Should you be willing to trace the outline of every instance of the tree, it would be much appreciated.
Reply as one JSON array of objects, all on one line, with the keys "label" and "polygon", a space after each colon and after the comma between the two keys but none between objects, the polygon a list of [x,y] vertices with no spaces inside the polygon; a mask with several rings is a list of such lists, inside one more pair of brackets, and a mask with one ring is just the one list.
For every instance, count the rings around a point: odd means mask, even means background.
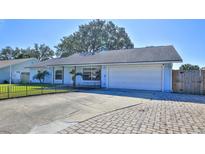
[{"label": "tree", "polygon": [[12,48],[8,46],[8,47],[2,49],[0,53],[0,59],[3,60],[14,59],[31,58],[35,58],[39,60],[40,61],[49,60],[47,59],[53,58],[54,54],[54,51],[48,46],[44,44],[39,44],[41,45],[36,44],[35,43],[33,48],[31,48],[29,47],[25,49],[21,49],[16,47],[17,48],[13,49]]},{"label": "tree", "polygon": [[199,70],[201,68],[197,65],[185,64],[181,65],[179,69],[182,70]]},{"label": "tree", "polygon": [[20,49],[20,53],[16,59],[29,58],[34,58],[34,57],[30,55],[30,50],[31,50],[29,46],[28,48],[24,49]]},{"label": "tree", "polygon": [[33,79],[35,79],[39,80],[40,83],[42,83],[42,80],[44,84],[45,77],[49,75],[49,72],[45,70],[43,71],[41,71],[39,70],[36,75],[33,76]]},{"label": "tree", "polygon": [[25,49],[21,49],[17,47],[14,49],[8,46],[7,47],[2,49],[0,52],[0,59],[3,60],[16,59],[29,58],[29,56],[26,56],[27,50]]},{"label": "tree", "polygon": [[40,61],[44,61],[49,59],[53,57],[54,56],[54,52],[51,48],[50,50],[50,47],[44,44],[39,44],[41,45],[35,44],[34,43],[34,48],[27,48],[27,52],[23,53],[26,54],[24,55],[31,58],[35,58],[39,60]]},{"label": "tree", "polygon": [[120,27],[119,27],[112,22],[111,21],[107,22],[104,20],[94,20],[89,23],[84,25],[79,26],[79,30],[76,32],[67,37],[63,37],[60,41],[60,43],[56,46],[55,47],[57,50],[56,55],[60,57],[65,57],[77,52],[93,52],[105,50],[123,49],[126,48],[134,48],[134,46],[124,28]]},{"label": "tree", "polygon": [[12,55],[13,59],[22,59],[23,57],[23,55],[22,50],[24,50],[17,47],[13,50],[13,51]]},{"label": "tree", "polygon": [[13,56],[14,52],[14,50],[10,47],[8,46],[6,47],[1,50],[0,57],[1,60],[6,60],[13,59],[14,55]]}]

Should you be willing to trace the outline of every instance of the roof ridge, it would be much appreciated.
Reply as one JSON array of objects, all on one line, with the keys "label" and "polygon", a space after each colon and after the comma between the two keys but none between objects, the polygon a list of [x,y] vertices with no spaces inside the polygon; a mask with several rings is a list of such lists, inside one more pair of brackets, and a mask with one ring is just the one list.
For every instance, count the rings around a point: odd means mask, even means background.
[{"label": "roof ridge", "polygon": [[[96,53],[100,53],[108,51],[110,52],[115,51],[117,51],[130,50],[139,49],[152,48],[167,47],[173,47],[173,45],[169,44],[171,45],[165,45],[155,46],[153,45],[141,47],[129,48],[115,49],[109,50],[105,50],[94,52]],[[78,53],[74,53],[70,56],[75,55],[85,55],[83,53],[85,52],[78,52],[80,53],[76,52]],[[91,53],[89,54],[88,52],[88,55],[93,55]],[[86,52],[85,54],[87,54]],[[66,58],[65,56],[64,58]]]},{"label": "roof ridge", "polygon": [[17,60],[15,61],[20,60],[24,60],[35,59],[37,58],[22,58],[20,59],[12,59],[4,60],[0,60],[0,62],[5,61],[12,61]]}]

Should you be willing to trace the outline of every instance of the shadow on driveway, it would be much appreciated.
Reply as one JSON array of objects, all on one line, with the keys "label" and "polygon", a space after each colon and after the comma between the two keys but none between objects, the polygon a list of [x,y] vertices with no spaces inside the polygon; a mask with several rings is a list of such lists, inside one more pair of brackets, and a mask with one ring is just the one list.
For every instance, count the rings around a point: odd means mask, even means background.
[{"label": "shadow on driveway", "polygon": [[197,103],[201,103],[205,104],[205,96],[203,95],[196,95],[184,94],[174,93],[170,93],[155,91],[150,91],[136,90],[118,89],[81,89],[80,92],[87,93],[100,94],[105,95],[118,96],[122,96],[129,97],[146,99],[153,100],[173,101],[180,102],[186,102]]}]

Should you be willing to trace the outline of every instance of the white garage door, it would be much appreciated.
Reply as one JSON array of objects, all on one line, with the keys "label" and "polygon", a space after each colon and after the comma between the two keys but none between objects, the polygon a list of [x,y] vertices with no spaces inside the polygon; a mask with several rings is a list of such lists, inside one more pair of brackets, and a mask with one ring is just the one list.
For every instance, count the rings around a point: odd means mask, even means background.
[{"label": "white garage door", "polygon": [[130,89],[149,90],[161,90],[162,84],[161,73],[162,75],[162,70],[160,65],[156,66],[150,66],[142,65],[144,66],[134,65],[129,65],[125,66],[109,66],[108,85],[109,88],[119,88]]}]

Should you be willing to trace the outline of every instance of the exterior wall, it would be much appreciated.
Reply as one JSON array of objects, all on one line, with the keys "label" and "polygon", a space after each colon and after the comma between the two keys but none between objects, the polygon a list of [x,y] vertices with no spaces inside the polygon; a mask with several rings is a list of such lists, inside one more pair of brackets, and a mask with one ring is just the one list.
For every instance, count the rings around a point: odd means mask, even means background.
[{"label": "exterior wall", "polygon": [[102,72],[101,77],[101,84],[102,88],[108,88],[109,84],[108,86],[109,80],[109,65],[103,65],[102,67],[101,74]]},{"label": "exterior wall", "polygon": [[[56,80],[55,77],[56,70],[62,70],[63,72],[63,66],[55,66],[54,69],[54,84],[66,84],[71,85],[73,83],[72,79],[72,75],[70,73],[73,67],[69,66],[64,66],[64,70],[63,79],[61,80]],[[53,68],[52,69],[53,71]],[[53,79],[53,76],[52,77]]]},{"label": "exterior wall", "polygon": [[168,92],[172,92],[172,66],[174,66],[170,63],[171,64],[164,64],[164,72],[163,70],[164,74],[164,78],[163,80],[164,84],[164,88],[163,91]]},{"label": "exterior wall", "polygon": [[106,88],[107,86],[107,81],[106,83],[107,79],[107,68],[109,68],[105,65],[103,65],[101,69],[101,86],[102,88]]},{"label": "exterior wall", "polygon": [[[54,82],[54,84],[63,84],[73,85],[72,74],[70,74],[71,70],[75,68],[72,66],[64,66],[64,81],[62,80],[55,80],[55,74],[56,70],[63,70],[63,67],[61,66],[55,66],[54,69],[54,75],[53,72],[53,67],[43,68],[30,68],[30,79],[31,83],[39,83],[39,80],[33,79],[33,76],[37,74],[38,70],[46,70],[50,73],[48,74],[50,75],[46,76],[44,83],[50,83],[52,84]],[[100,85],[101,83],[101,81],[87,81],[82,79],[82,76],[77,76],[76,79],[76,85],[79,86],[89,86]],[[83,73],[83,68],[88,66],[77,66],[76,68],[76,72],[79,73]],[[54,80],[53,79],[54,76]]]},{"label": "exterior wall", "polygon": [[72,85],[73,83],[72,79],[72,75],[70,73],[73,67],[69,66],[65,66],[64,69],[64,84]]},{"label": "exterior wall", "polygon": [[37,73],[40,69],[40,71],[47,70],[49,74],[49,75],[46,76],[45,79],[44,83],[52,83],[52,69],[50,68],[30,68],[30,83],[40,83],[39,80],[37,80],[33,78]]},{"label": "exterior wall", "polygon": [[0,83],[3,83],[5,79],[6,80],[9,81],[9,75],[10,77],[9,73],[10,75],[9,71],[9,68],[7,67],[5,68],[0,69]]},{"label": "exterior wall", "polygon": [[[12,83],[17,83],[21,82],[21,73],[24,72],[30,72],[29,68],[24,68],[31,65],[37,62],[37,60],[35,59],[33,59],[19,64],[13,65],[11,67],[11,73]],[[10,67],[6,67],[1,69],[0,70],[0,83],[4,82],[4,80],[7,80],[9,83],[10,77]]]},{"label": "exterior wall", "polygon": [[[169,63],[167,64],[162,65],[164,64],[159,65],[162,67],[162,91],[168,92],[172,92],[172,63]],[[103,65],[102,67],[101,74],[102,72],[101,77],[101,86],[105,88],[108,88],[109,87],[108,82],[109,84],[109,65]],[[132,64],[137,66],[139,67],[140,66],[148,65],[146,64],[142,65],[138,64]],[[155,64],[154,64],[152,65],[157,65]]]},{"label": "exterior wall", "polygon": [[61,66],[57,66],[55,67],[54,68],[54,83],[57,84],[63,84],[63,80],[59,80],[55,79],[55,74],[57,70],[63,70],[63,67]]},{"label": "exterior wall", "polygon": [[[93,86],[97,86],[101,84],[101,81],[97,81],[91,80],[92,81],[88,80],[83,80],[82,76],[77,76],[76,79],[76,85],[79,86],[90,86],[88,85]],[[79,66],[76,68],[76,72],[79,73],[83,73],[83,68],[87,67],[91,67],[89,66]]]},{"label": "exterior wall", "polygon": [[[31,65],[37,63],[37,60],[35,59],[31,60],[30,60],[23,63],[21,63],[17,65],[12,66],[12,81],[13,83],[17,83],[21,82],[21,73],[24,72],[29,72],[29,68],[24,68]],[[9,70],[9,67],[8,68]]]},{"label": "exterior wall", "polygon": [[[173,91],[172,90],[172,65],[171,63],[169,64],[154,64],[150,65],[146,64],[133,64],[132,66],[134,65],[138,67],[142,66],[153,66],[155,65],[161,67],[161,83],[162,91],[169,92]],[[109,67],[112,65],[102,65],[101,70],[101,81],[84,81],[82,78],[82,76],[77,76],[76,79],[76,84],[77,86],[81,86],[85,85],[87,86],[92,85],[90,86],[97,85],[101,85],[102,88],[108,88],[109,86]],[[70,73],[71,70],[75,68],[72,66],[64,66],[64,80],[64,84],[72,85],[73,81],[72,80],[72,76]],[[46,77],[45,83],[53,83],[53,68],[51,67],[46,69],[49,71],[49,76]],[[40,82],[36,80],[32,80],[32,76],[37,73],[38,69],[36,69],[32,68],[30,71],[31,81],[34,82]],[[76,72],[79,73],[83,73],[83,68],[86,67],[91,67],[89,66],[77,66],[76,68]],[[56,67],[58,66],[54,67],[54,72],[59,69],[63,70],[62,66]],[[55,80],[54,78],[54,83],[58,83],[59,84],[63,83],[63,81],[61,80]],[[130,66],[128,65],[127,65],[128,67]],[[123,65],[125,64],[120,64]],[[55,78],[55,73],[54,76]],[[120,66],[119,64],[118,66]]]},{"label": "exterior wall", "polygon": [[[62,83],[66,84],[71,85],[73,81],[72,82],[72,77],[70,73],[72,69],[72,67],[66,66],[64,66],[64,72],[63,77],[64,81],[62,80],[56,80],[55,78],[55,74],[56,70],[63,70],[63,67],[61,66],[57,67],[59,66],[55,66],[54,69],[54,73],[53,71],[53,67],[41,68],[30,68],[30,79],[31,83],[39,83],[39,80],[33,79],[33,76],[37,74],[38,70],[42,70],[40,71],[46,70],[50,73],[48,74],[50,75],[46,76],[44,83],[57,84],[62,84]],[[54,76],[54,81],[53,79]]]}]

